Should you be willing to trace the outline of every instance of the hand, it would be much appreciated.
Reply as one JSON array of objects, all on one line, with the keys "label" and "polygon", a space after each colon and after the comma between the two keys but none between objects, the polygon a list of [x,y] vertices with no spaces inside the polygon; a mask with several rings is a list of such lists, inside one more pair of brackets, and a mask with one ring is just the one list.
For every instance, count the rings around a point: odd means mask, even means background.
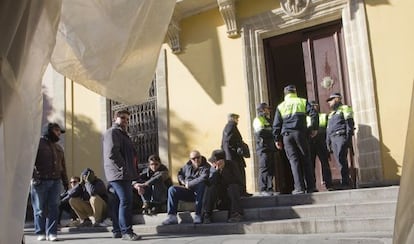
[{"label": "hand", "polygon": [[312,138],[315,137],[318,133],[318,131],[316,130],[312,130],[310,134],[311,139]]},{"label": "hand", "polygon": [[189,182],[187,181],[185,181],[185,186],[184,184],[185,188],[189,189]]},{"label": "hand", "polygon": [[275,144],[276,148],[280,150],[283,149],[283,143],[279,141],[275,142]]}]

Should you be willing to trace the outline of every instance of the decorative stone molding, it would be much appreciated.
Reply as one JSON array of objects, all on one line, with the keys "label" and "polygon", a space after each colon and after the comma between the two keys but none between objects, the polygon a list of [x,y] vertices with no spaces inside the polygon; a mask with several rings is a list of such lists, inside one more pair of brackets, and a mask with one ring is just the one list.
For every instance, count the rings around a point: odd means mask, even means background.
[{"label": "decorative stone molding", "polygon": [[175,16],[173,14],[173,16],[170,23],[168,27],[167,34],[168,39],[170,48],[172,49],[172,52],[176,54],[181,52],[182,51],[180,43],[180,35],[179,19]]},{"label": "decorative stone molding", "polygon": [[281,0],[280,2],[282,10],[289,16],[293,17],[298,18],[304,15],[309,8],[310,4],[311,4],[311,0]]},{"label": "decorative stone molding", "polygon": [[[336,20],[342,20],[348,65],[347,65],[352,102],[357,130],[355,134],[356,144],[355,158],[358,169],[357,182],[361,185],[383,181],[380,140],[374,81],[372,70],[370,47],[366,20],[364,0],[312,0],[311,7],[302,13],[301,18],[292,17],[281,8],[270,11],[244,19],[241,23],[241,28],[244,50],[245,75],[246,79],[250,112],[249,117],[256,115],[255,104],[268,100],[268,93],[264,52],[263,39],[326,23]],[[255,169],[251,172],[259,172]]]},{"label": "decorative stone molding", "polygon": [[239,36],[237,24],[236,12],[235,7],[235,0],[217,0],[217,1],[221,15],[226,25],[227,29],[227,33],[228,37],[232,37],[231,38]]}]

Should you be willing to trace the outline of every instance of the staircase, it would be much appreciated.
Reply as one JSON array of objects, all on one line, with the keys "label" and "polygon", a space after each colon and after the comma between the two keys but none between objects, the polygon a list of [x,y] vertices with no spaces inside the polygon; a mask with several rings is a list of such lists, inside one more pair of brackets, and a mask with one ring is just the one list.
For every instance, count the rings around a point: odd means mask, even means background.
[{"label": "staircase", "polygon": [[[281,195],[265,197],[257,196],[242,199],[242,204],[244,208],[244,221],[237,223],[227,223],[227,211],[215,211],[212,216],[213,224],[192,224],[193,211],[183,211],[178,214],[181,223],[177,225],[162,226],[161,222],[168,216],[164,213],[153,216],[134,215],[134,232],[152,234],[158,233],[203,234],[283,234],[313,234],[336,233],[360,233],[376,235],[380,234],[390,237],[392,236],[399,186],[368,188],[297,195]],[[190,210],[193,204],[182,204],[180,208]]]}]

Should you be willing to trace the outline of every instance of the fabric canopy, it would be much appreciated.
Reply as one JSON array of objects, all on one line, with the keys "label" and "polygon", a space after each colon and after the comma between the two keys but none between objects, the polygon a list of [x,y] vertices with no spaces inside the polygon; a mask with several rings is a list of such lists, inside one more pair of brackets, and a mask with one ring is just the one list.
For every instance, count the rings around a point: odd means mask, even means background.
[{"label": "fabric canopy", "polygon": [[146,97],[149,85],[153,76],[157,59],[175,4],[175,0],[154,1],[150,0],[62,0],[35,0],[1,0],[0,6],[0,93],[0,244],[19,243],[22,237],[27,199],[32,171],[41,129],[42,102],[41,85],[42,75],[50,61],[57,71],[73,80],[106,97],[129,104],[142,102]]}]

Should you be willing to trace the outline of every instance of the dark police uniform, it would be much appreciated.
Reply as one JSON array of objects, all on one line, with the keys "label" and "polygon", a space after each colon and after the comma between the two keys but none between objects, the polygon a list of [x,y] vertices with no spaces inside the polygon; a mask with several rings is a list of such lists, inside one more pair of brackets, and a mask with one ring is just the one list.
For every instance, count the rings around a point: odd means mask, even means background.
[{"label": "dark police uniform", "polygon": [[[285,87],[285,99],[277,108],[273,125],[273,134],[276,141],[283,141],[284,148],[291,167],[294,183],[294,187],[293,194],[304,193],[305,189],[309,192],[315,192],[315,179],[314,172],[310,157],[308,138],[308,132],[306,118],[307,114],[311,119],[311,129],[317,130],[318,126],[318,115],[316,111],[305,99],[297,97],[296,92],[286,94],[286,90],[290,87]],[[306,189],[305,187],[304,178],[306,181]]]},{"label": "dark police uniform", "polygon": [[333,111],[329,114],[328,119],[327,132],[326,143],[329,149],[331,149],[336,159],[339,163],[342,180],[341,185],[348,187],[349,185],[349,170],[347,157],[348,149],[351,144],[354,128],[353,111],[351,107],[343,104],[339,102],[334,106]]},{"label": "dark police uniform", "polygon": [[261,192],[273,192],[273,182],[275,170],[275,157],[276,149],[273,138],[271,121],[260,112],[259,111],[259,116],[253,120],[253,126],[255,134],[256,142],[256,150],[259,160],[259,187]]},{"label": "dark police uniform", "polygon": [[[323,183],[324,182],[326,189],[332,189],[332,176],[330,167],[329,162],[329,153],[326,142],[326,131],[328,116],[326,113],[319,113],[319,125],[318,134],[314,137],[310,139],[310,147],[311,161],[313,165],[314,170],[315,168],[316,155],[318,157],[321,164]],[[310,118],[308,117],[308,126],[310,126]]]}]

